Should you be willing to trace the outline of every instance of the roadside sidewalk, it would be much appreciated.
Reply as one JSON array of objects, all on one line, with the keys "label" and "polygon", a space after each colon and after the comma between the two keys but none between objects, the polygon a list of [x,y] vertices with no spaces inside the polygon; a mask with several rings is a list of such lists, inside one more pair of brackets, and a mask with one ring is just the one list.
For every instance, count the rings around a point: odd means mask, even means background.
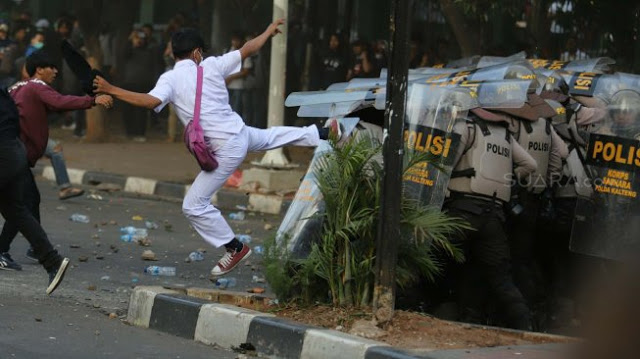
[{"label": "roadside sidewalk", "polygon": [[[121,190],[130,193],[168,197],[181,200],[199,171],[196,161],[187,151],[182,143],[171,143],[156,141],[145,143],[122,142],[100,143],[82,143],[77,141],[63,142],[65,158],[72,184],[89,186],[106,185],[114,185]],[[223,208],[234,209],[238,206],[243,206],[252,211],[274,214],[284,214],[290,203],[296,188],[292,188],[288,193],[267,193],[227,186],[214,195],[213,203]],[[289,151],[292,162],[299,164],[301,169],[306,170],[314,150],[310,148],[290,148]],[[55,175],[48,159],[42,157],[34,169],[34,174],[41,175],[49,180],[55,181]],[[264,153],[250,153],[239,170],[251,168],[251,162],[260,160]]]}]

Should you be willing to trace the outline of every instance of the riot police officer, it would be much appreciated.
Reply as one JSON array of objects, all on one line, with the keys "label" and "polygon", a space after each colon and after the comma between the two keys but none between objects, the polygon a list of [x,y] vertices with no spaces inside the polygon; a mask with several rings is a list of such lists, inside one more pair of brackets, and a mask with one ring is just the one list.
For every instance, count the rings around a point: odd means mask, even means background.
[{"label": "riot police officer", "polygon": [[448,188],[450,192],[443,207],[452,216],[463,218],[469,222],[473,230],[466,230],[457,238],[452,239],[453,243],[461,244],[467,261],[459,267],[456,276],[459,313],[461,321],[484,322],[484,294],[490,295],[501,309],[505,325],[513,328],[531,330],[531,322],[529,310],[525,300],[513,281],[510,268],[510,251],[504,227],[505,219],[505,208],[510,198],[513,173],[518,178],[523,178],[534,172],[537,168],[535,160],[514,140],[508,130],[505,117],[480,109],[473,109],[467,119],[457,119],[453,131],[461,135],[461,141]]},{"label": "riot police officer", "polygon": [[534,252],[539,244],[537,240],[537,220],[541,205],[543,193],[550,185],[549,179],[557,176],[562,171],[562,161],[568,156],[568,149],[566,145],[553,129],[550,119],[556,112],[541,98],[534,94],[529,94],[527,104],[521,108],[513,109],[501,109],[501,111],[509,114],[511,118],[509,129],[516,140],[535,160],[538,169],[517,184],[512,192],[512,204],[522,209],[516,213],[511,213],[508,223],[510,244],[514,271],[514,280],[528,302],[530,307],[536,311],[534,307],[544,299],[543,283],[539,267],[535,260]]}]

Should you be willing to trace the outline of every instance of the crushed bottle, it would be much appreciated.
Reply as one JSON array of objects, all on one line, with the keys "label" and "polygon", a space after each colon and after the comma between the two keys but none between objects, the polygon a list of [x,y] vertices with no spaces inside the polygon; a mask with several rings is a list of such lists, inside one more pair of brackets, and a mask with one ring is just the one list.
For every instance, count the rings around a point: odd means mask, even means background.
[{"label": "crushed bottle", "polygon": [[215,284],[216,288],[220,289],[224,289],[228,288],[235,287],[237,283],[236,279],[234,277],[231,277],[227,278],[220,278],[215,281]]},{"label": "crushed bottle", "polygon": [[147,235],[127,234],[125,234],[121,236],[120,239],[125,242],[132,242],[145,243],[143,242],[147,239]]},{"label": "crushed bottle", "polygon": [[159,226],[156,222],[150,221],[145,221],[145,226],[147,229],[151,229],[154,230],[159,228]]},{"label": "crushed bottle", "polygon": [[148,232],[146,228],[137,228],[132,226],[128,226],[126,227],[121,227],[120,230],[121,233],[126,234],[143,236],[147,236]]},{"label": "crushed bottle", "polygon": [[233,220],[237,220],[241,221],[245,219],[245,212],[241,211],[233,213],[231,213],[229,214],[229,218]]},{"label": "crushed bottle", "polygon": [[74,222],[83,223],[89,223],[90,221],[89,217],[88,216],[77,213],[75,213],[70,216],[70,220]]},{"label": "crushed bottle", "polygon": [[194,251],[189,254],[189,257],[190,261],[203,261],[204,259],[204,255],[202,252],[198,251]]},{"label": "crushed bottle", "polygon": [[176,268],[174,267],[151,266],[146,266],[144,270],[144,273],[149,274],[153,276],[175,276],[176,274]]}]

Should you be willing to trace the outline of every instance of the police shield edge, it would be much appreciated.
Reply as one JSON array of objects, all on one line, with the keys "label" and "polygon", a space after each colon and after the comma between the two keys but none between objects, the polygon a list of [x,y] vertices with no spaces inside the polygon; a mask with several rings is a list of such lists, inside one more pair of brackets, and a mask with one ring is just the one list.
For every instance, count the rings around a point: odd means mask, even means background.
[{"label": "police shield edge", "polygon": [[[276,234],[276,243],[279,248],[284,248],[295,258],[304,258],[308,256],[312,248],[312,244],[319,239],[319,235],[322,231],[322,220],[317,214],[324,212],[324,201],[320,190],[316,182],[315,172],[319,165],[320,158],[332,150],[328,142],[322,141],[320,145],[315,149],[313,158],[289,208],[286,213]],[[359,118],[343,118],[339,120],[343,127],[345,135],[349,135],[355,128],[359,121]]]},{"label": "police shield edge", "polygon": [[[625,255],[640,248],[640,208],[640,141],[640,93],[636,90],[625,89],[608,94],[608,114],[603,126],[589,135],[589,141],[584,161],[591,178],[589,178],[593,193],[590,198],[578,197],[570,244],[570,250],[578,253],[616,260],[623,260]],[[625,88],[624,84],[618,84],[614,88]],[[585,79],[584,75],[575,79]]]}]

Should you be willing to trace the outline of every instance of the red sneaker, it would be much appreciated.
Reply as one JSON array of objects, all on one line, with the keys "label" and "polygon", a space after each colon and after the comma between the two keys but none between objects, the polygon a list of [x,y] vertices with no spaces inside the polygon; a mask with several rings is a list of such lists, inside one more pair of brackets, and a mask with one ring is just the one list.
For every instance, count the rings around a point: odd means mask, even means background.
[{"label": "red sneaker", "polygon": [[238,252],[232,249],[228,249],[224,256],[220,259],[218,263],[211,271],[211,276],[220,276],[225,274],[231,271],[241,262],[250,256],[252,251],[247,244],[243,244],[243,248]]},{"label": "red sneaker", "polygon": [[328,119],[325,123],[325,127],[329,127],[329,137],[335,141],[335,142],[339,142],[342,138],[342,126],[337,119]]}]

